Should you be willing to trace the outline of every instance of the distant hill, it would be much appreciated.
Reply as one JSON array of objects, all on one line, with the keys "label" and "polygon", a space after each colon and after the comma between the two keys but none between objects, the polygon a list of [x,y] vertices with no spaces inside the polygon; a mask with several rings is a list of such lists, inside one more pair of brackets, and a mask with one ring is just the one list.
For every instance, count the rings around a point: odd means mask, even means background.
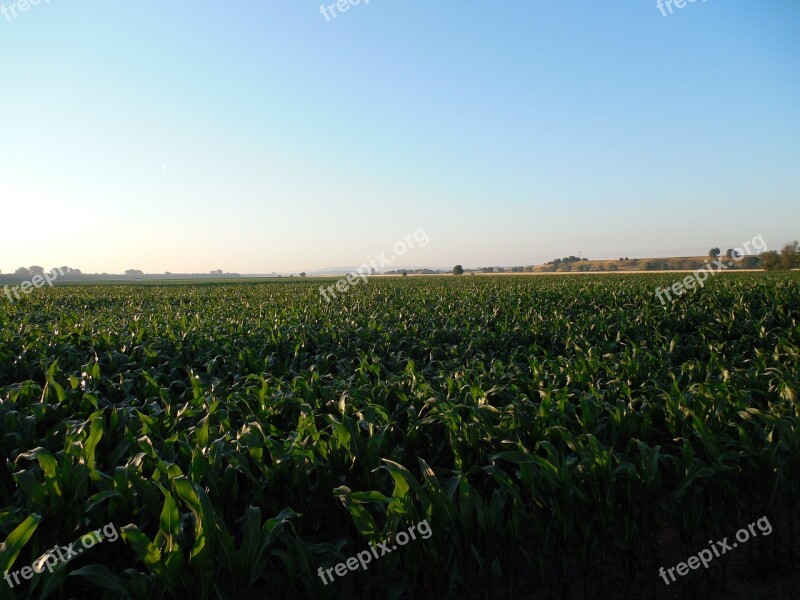
[{"label": "distant hill", "polygon": [[[544,265],[536,265],[532,272],[604,272],[627,271],[664,271],[668,270],[683,271],[693,271],[704,267],[713,260],[706,256],[693,257],[639,258],[628,258],[605,260],[580,260],[572,262],[551,262]],[[727,269],[760,269],[760,259],[756,256],[745,256],[736,262],[725,256],[718,259],[725,264]],[[733,262],[733,266],[728,265]]]}]

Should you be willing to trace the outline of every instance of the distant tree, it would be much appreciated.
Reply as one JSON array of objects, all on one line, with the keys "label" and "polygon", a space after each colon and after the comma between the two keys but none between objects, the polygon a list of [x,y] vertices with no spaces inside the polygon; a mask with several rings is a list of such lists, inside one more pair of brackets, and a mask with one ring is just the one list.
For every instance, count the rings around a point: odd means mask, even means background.
[{"label": "distant tree", "polygon": [[631,260],[627,257],[626,256],[624,260],[626,261]]},{"label": "distant tree", "polygon": [[780,269],[781,265],[781,258],[777,251],[769,251],[761,254],[760,257],[760,262],[763,269],[768,270],[776,270]]},{"label": "distant tree", "polygon": [[407,270],[403,270],[402,272],[402,276],[404,276],[404,277],[408,275],[408,271]]},{"label": "distant tree", "polygon": [[31,273],[29,269],[24,267],[21,267],[16,270],[14,274],[17,276],[21,277],[30,278],[32,274]]},{"label": "distant tree", "polygon": [[780,256],[781,268],[788,270],[795,268],[800,267],[800,242],[796,240],[785,245],[780,252]]},{"label": "distant tree", "polygon": [[27,270],[29,270],[32,276],[38,275],[42,276],[44,273],[44,268],[40,266],[32,266]]},{"label": "distant tree", "polygon": [[591,269],[590,265],[583,264],[579,264],[578,266],[577,264],[576,270],[580,272],[587,272],[591,270]]},{"label": "distant tree", "polygon": [[500,273],[506,272],[504,271],[506,270],[502,267],[495,267],[494,270],[495,272]]},{"label": "distant tree", "polygon": [[306,277],[306,273],[304,272],[302,272],[298,275],[301,277]]},{"label": "distant tree", "polygon": [[144,276],[144,275],[143,271],[136,269],[129,269],[125,270],[125,277],[140,278]]},{"label": "distant tree", "polygon": [[371,274],[373,275],[377,273],[376,268],[372,267],[371,270]]},{"label": "distant tree", "polygon": [[741,263],[741,267],[745,269],[755,269],[759,267],[760,261],[759,256],[748,255],[750,256],[744,256]]},{"label": "distant tree", "polygon": [[726,257],[729,259],[738,258],[738,252],[737,252],[733,249],[727,249],[726,252]]},{"label": "distant tree", "polygon": [[453,268],[453,272],[452,270],[453,275],[463,275],[464,271],[462,265],[455,265]]},{"label": "distant tree", "polygon": [[717,247],[718,248],[713,248],[709,250],[708,255],[710,258],[715,259],[719,257],[721,252],[719,248]]}]

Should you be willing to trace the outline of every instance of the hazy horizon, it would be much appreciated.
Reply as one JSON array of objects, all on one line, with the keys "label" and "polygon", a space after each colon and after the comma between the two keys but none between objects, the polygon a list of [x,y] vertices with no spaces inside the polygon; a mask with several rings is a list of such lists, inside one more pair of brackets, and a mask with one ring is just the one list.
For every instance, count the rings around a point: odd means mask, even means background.
[{"label": "hazy horizon", "polygon": [[[552,256],[529,262],[497,262],[485,261],[479,264],[467,264],[455,262],[451,264],[394,263],[377,270],[377,272],[416,269],[450,270],[458,263],[466,270],[490,267],[499,267],[506,268],[522,266],[537,266],[542,265],[556,258],[563,258],[572,254],[568,253],[560,256]],[[93,271],[83,268],[79,265],[45,265],[30,263],[32,264],[22,264],[10,269],[0,269],[0,275],[13,275],[15,270],[20,267],[41,266],[47,271],[64,266],[80,270],[82,274],[95,275],[103,274],[112,275],[123,275],[127,269],[138,269],[149,275],[175,274],[173,275],[207,274],[216,269],[207,269],[196,271],[181,271],[174,269],[151,271],[140,269],[134,265],[129,265],[114,271]],[[264,276],[298,274],[304,271],[310,275],[323,273],[342,274],[352,272],[367,261],[360,263],[316,267],[292,270],[269,270],[248,272],[236,270],[222,270],[226,273],[247,276]],[[590,261],[616,260],[621,257],[633,259],[690,258],[706,257],[711,247],[719,247],[724,255],[726,248],[738,247],[738,244],[724,245],[708,245],[692,254],[668,254],[664,253],[649,255],[627,252],[618,253],[614,256],[586,256],[584,252],[582,256]],[[769,247],[769,250],[780,250],[784,242]],[[755,255],[760,254],[752,250],[749,254]]]}]

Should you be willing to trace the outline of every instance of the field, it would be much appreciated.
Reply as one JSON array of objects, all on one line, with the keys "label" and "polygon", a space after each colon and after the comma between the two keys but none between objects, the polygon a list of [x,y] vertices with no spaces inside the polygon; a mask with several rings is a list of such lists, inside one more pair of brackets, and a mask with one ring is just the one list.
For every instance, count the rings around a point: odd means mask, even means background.
[{"label": "field", "polygon": [[[121,536],[13,585],[0,581],[1,598],[498,598],[796,598],[800,476],[800,274],[733,273],[711,278],[704,287],[663,306],[653,292],[680,279],[676,274],[491,277],[375,278],[327,305],[318,294],[319,280],[129,286],[67,286],[38,290],[15,304],[0,304],[0,483],[0,572],[23,570],[55,545],[66,546],[87,533],[114,523]],[[667,585],[658,574],[763,517],[773,528]],[[432,531],[324,585],[319,574],[425,519]]]}]

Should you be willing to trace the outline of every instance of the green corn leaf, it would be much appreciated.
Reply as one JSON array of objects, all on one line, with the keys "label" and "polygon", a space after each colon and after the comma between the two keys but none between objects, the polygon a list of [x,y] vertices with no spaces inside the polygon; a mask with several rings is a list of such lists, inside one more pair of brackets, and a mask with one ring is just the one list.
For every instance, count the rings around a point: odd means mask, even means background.
[{"label": "green corn leaf", "polygon": [[117,598],[131,598],[126,587],[124,579],[114,574],[106,567],[102,565],[88,565],[71,572],[69,576],[74,576],[83,577],[95,586],[114,593]]},{"label": "green corn leaf", "polygon": [[21,550],[28,542],[42,520],[41,516],[37,514],[32,514],[13,530],[6,540],[0,546],[0,574],[9,570],[16,560]]}]

